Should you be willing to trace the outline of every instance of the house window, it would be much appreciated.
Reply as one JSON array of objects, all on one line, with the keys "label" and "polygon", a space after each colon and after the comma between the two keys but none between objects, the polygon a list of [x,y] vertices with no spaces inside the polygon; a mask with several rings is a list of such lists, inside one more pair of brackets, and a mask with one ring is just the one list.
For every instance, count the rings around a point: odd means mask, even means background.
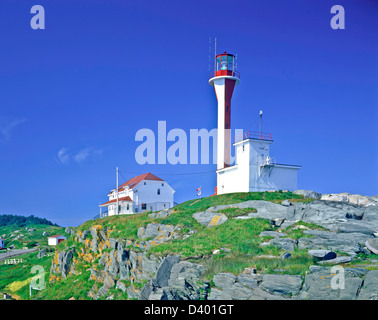
[{"label": "house window", "polygon": [[126,205],[127,211],[129,211],[129,204]]},{"label": "house window", "polygon": [[157,194],[160,195],[160,189],[157,189]]},{"label": "house window", "polygon": [[144,182],[144,185],[146,185],[146,182]]},{"label": "house window", "polygon": [[164,186],[164,183],[162,183],[162,186]]},{"label": "house window", "polygon": [[141,205],[142,210],[146,210],[146,205],[147,204],[143,203]]}]

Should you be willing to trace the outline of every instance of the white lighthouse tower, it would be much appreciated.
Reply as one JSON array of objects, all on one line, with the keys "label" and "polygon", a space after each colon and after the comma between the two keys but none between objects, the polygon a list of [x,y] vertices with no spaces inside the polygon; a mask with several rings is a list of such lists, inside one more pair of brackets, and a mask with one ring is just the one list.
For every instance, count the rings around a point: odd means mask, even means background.
[{"label": "white lighthouse tower", "polygon": [[235,56],[225,52],[224,53],[216,55],[215,71],[210,75],[209,84],[214,87],[218,103],[218,118],[217,122],[218,126],[217,135],[217,171],[229,167],[230,167],[231,149],[231,100],[235,86],[240,83],[240,74],[235,69]]},{"label": "white lighthouse tower", "polygon": [[[269,153],[271,144],[273,143],[272,134],[262,132],[261,125],[258,132],[250,131],[246,131],[240,136],[235,138],[234,144],[235,150],[235,164],[231,166],[231,101],[234,89],[240,82],[240,74],[235,69],[235,56],[225,52],[215,56],[215,69],[210,75],[209,84],[214,87],[218,103],[217,124],[218,122],[217,135],[217,185],[215,194],[238,192],[269,191],[282,190],[293,190],[297,188],[297,172],[300,166],[284,164],[278,164],[274,158],[270,157]],[[260,120],[262,120],[262,111],[260,111]]]}]

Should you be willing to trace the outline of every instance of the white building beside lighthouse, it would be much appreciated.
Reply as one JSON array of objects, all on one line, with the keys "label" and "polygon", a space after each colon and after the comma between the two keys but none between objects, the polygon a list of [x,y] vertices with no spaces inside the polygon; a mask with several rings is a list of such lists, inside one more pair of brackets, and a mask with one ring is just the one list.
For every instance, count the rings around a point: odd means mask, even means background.
[{"label": "white building beside lighthouse", "polygon": [[[164,180],[151,173],[146,173],[132,178],[112,190],[108,195],[108,201],[104,203],[100,204],[100,217],[107,216],[125,214],[131,214],[140,213],[146,211],[157,211],[165,209],[171,209],[174,205],[174,196],[175,190]],[[101,210],[105,208],[105,212]]]},{"label": "white building beside lighthouse", "polygon": [[214,87],[218,103],[217,157],[217,181],[216,194],[239,192],[270,191],[281,190],[293,190],[297,189],[297,173],[300,166],[296,165],[282,164],[277,163],[275,158],[270,157],[270,146],[273,142],[272,135],[266,133],[249,131],[245,132],[240,136],[235,138],[233,145],[235,148],[235,164],[231,166],[231,100],[235,86],[240,83],[240,75],[235,69],[235,56],[225,52],[216,56],[215,71],[210,75],[209,84]]}]

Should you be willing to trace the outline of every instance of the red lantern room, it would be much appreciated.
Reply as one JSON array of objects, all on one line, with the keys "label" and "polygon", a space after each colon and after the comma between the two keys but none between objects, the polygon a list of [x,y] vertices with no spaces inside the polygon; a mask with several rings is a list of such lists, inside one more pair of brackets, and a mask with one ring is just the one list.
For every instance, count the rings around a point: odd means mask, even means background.
[{"label": "red lantern room", "polygon": [[229,76],[234,77],[240,79],[240,74],[234,69],[236,69],[235,56],[231,54],[225,52],[217,55],[215,59],[215,71],[214,71],[210,74],[210,78],[221,76]]}]

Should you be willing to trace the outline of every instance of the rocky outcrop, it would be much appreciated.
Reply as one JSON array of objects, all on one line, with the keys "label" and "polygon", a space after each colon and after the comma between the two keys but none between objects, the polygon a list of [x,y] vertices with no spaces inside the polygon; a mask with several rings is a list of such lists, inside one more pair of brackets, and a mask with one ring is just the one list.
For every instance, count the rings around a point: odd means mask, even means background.
[{"label": "rocky outcrop", "polygon": [[357,299],[364,281],[365,275],[369,273],[370,270],[354,268],[346,268],[341,271],[335,271],[328,267],[311,266],[309,275],[306,275],[302,291],[299,296],[300,299],[309,300],[353,300]]},{"label": "rocky outcrop", "polygon": [[345,202],[361,206],[374,206],[378,205],[377,197],[361,196],[363,195],[344,193],[340,193],[338,194],[325,194],[321,195],[321,200],[334,201],[341,202]]},{"label": "rocky outcrop", "polygon": [[378,300],[378,270],[369,271],[368,269],[356,268],[342,268],[334,269],[331,267],[311,266],[308,274],[304,277],[297,275],[269,274],[260,275],[256,274],[252,275],[247,275],[243,273],[236,276],[229,273],[220,273],[214,276],[213,280],[215,285],[211,290],[208,300],[286,300],[290,299],[295,300]]},{"label": "rocky outcrop", "polygon": [[367,249],[371,252],[375,254],[378,254],[378,238],[370,238],[366,240],[365,245]]},{"label": "rocky outcrop", "polygon": [[146,239],[146,241],[142,241],[136,246],[143,250],[149,250],[153,246],[158,244],[164,242],[174,239],[176,239],[179,237],[179,233],[180,228],[172,225],[168,225],[155,223],[150,223],[145,227],[140,227],[137,232],[138,238],[142,239]]},{"label": "rocky outcrop", "polygon": [[156,274],[156,277],[152,278],[144,287],[141,292],[141,299],[146,300],[198,300],[201,298],[206,299],[209,286],[209,283],[198,284],[200,278],[205,269],[200,265],[180,260],[179,256],[167,256],[162,262]]},{"label": "rocky outcrop", "polygon": [[[335,279],[339,275],[332,266],[351,262],[359,252],[365,255],[378,253],[377,233],[378,229],[378,206],[373,205],[363,206],[348,202],[319,200],[319,194],[307,192],[302,195],[316,200],[308,202],[287,202],[279,204],[266,201],[248,201],[236,204],[212,207],[205,211],[196,213],[191,216],[204,226],[214,228],[228,221],[227,215],[217,211],[226,208],[255,208],[251,212],[233,219],[263,218],[269,220],[276,231],[264,231],[259,234],[264,240],[263,245],[273,245],[283,250],[271,259],[294,259],[298,248],[306,250],[317,265],[310,267],[309,273],[304,276],[283,274],[257,274],[253,268],[247,268],[239,275],[223,272],[217,274],[208,282],[203,280],[204,268],[201,264],[181,260],[179,255],[170,255],[159,257],[149,254],[148,250],[156,244],[177,239],[184,239],[195,231],[182,235],[178,227],[161,223],[149,223],[137,229],[138,240],[118,239],[110,235],[113,229],[96,226],[75,234],[75,241],[81,244],[77,251],[73,248],[67,248],[55,256],[51,269],[52,281],[63,279],[75,271],[76,259],[80,259],[91,265],[89,280],[93,282],[93,288],[87,293],[90,298],[97,299],[108,296],[110,291],[118,290],[125,293],[129,299],[156,300],[235,300],[338,299],[372,299],[378,295],[378,273],[361,268],[344,268],[344,289],[340,289],[339,284]],[[162,218],[172,214],[174,210],[164,210],[149,215],[151,219]],[[228,253],[230,249],[218,247],[213,253]],[[301,229],[290,238],[294,229]],[[312,223],[324,228],[312,228]],[[308,222],[306,226],[298,221]]]},{"label": "rocky outcrop", "polygon": [[50,277],[50,282],[54,282],[57,280],[61,279],[65,279],[69,274],[74,273],[75,273],[74,268],[75,262],[74,260],[75,248],[74,246],[69,249],[68,248],[58,253],[56,250],[55,254],[50,271],[51,276]]},{"label": "rocky outcrop", "polygon": [[316,192],[311,190],[296,190],[292,192],[297,195],[301,195],[306,199],[310,198],[315,199],[321,199],[322,195],[322,194]]},{"label": "rocky outcrop", "polygon": [[197,220],[200,224],[204,225],[207,227],[213,227],[225,223],[228,219],[226,215],[222,213],[219,213],[208,211],[204,212],[198,212],[193,214],[193,218]]}]

